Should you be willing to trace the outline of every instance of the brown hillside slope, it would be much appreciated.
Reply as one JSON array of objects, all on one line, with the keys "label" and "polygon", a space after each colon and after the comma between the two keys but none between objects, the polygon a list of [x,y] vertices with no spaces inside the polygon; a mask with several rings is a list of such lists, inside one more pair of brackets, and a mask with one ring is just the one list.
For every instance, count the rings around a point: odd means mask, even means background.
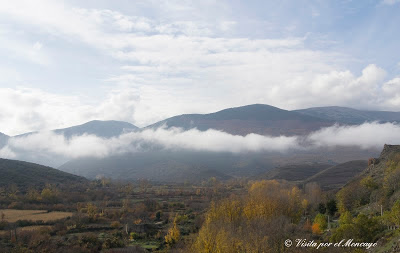
[{"label": "brown hillside slope", "polygon": [[354,160],[356,161],[351,161],[336,165],[326,169],[316,174],[309,178],[305,181],[306,183],[311,182],[317,182],[323,189],[327,190],[334,189],[338,189],[342,187],[353,178],[365,170],[369,163],[365,160]]}]

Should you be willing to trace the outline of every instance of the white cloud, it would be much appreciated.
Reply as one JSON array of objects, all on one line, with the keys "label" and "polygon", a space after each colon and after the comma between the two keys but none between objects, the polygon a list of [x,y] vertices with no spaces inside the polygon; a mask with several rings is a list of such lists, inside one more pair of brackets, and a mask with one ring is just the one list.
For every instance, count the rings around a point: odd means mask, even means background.
[{"label": "white cloud", "polygon": [[310,101],[309,104],[317,104],[322,102],[326,105],[346,105],[352,107],[364,108],[373,107],[377,108],[382,107],[384,100],[383,94],[381,88],[386,72],[382,69],[372,64],[363,69],[361,76],[356,77],[349,71],[333,71],[327,74],[321,74],[316,76],[313,80],[309,88],[311,95],[313,95],[317,101]]},{"label": "white cloud", "polygon": [[91,104],[82,96],[68,96],[44,92],[38,89],[24,88],[20,87],[15,89],[7,88],[0,88],[0,100],[3,104],[0,108],[0,119],[2,123],[2,127],[1,131],[10,135],[20,134],[31,131],[39,131],[71,126],[84,123],[90,120],[98,119],[102,120],[111,119],[133,122],[135,104],[139,99],[137,92],[132,88],[120,90],[116,89],[109,93],[106,99],[96,104]]},{"label": "white cloud", "polygon": [[185,131],[176,128],[167,130],[163,128],[154,130],[150,129],[139,132],[134,132],[123,134],[121,136],[108,139],[101,138],[91,135],[74,136],[68,140],[62,135],[47,131],[20,137],[11,138],[8,143],[0,152],[0,156],[10,158],[15,158],[20,153],[32,152],[35,154],[61,155],[69,159],[83,157],[105,157],[111,155],[148,150],[155,146],[164,148],[177,150],[184,149],[200,151],[227,152],[225,151],[236,153],[240,152],[263,151],[274,151],[283,152],[290,149],[298,148],[296,137],[271,137],[254,134],[250,134],[246,136],[237,136],[215,130],[210,130],[203,132],[196,129]]},{"label": "white cloud", "polygon": [[43,46],[40,42],[36,42],[33,46],[34,49],[37,50],[41,50],[42,46]]},{"label": "white cloud", "polygon": [[[39,37],[49,36],[51,42],[58,39],[73,44],[83,43],[85,48],[78,48],[84,52],[88,46],[114,58],[109,61],[115,61],[117,72],[109,72],[107,95],[102,99],[90,97],[59,95],[36,89],[25,89],[21,88],[5,89],[0,88],[2,131],[11,134],[70,126],[94,119],[117,119],[131,122],[140,126],[144,126],[174,115],[186,113],[206,113],[230,107],[256,103],[266,103],[286,109],[295,109],[314,106],[339,105],[360,108],[396,110],[400,103],[400,91],[395,83],[397,79],[386,80],[384,70],[373,64],[366,66],[361,74],[351,72],[342,66],[350,57],[338,53],[307,49],[304,38],[292,37],[280,39],[229,37],[231,30],[240,25],[229,17],[226,5],[220,1],[151,1],[137,3],[152,7],[153,15],[143,13],[129,14],[113,10],[76,8],[65,2],[42,0],[35,1],[21,0],[5,2],[0,7],[2,19],[19,24]],[[8,38],[2,46],[13,55],[44,65],[57,64],[45,53],[50,44],[40,38],[23,42],[14,34],[12,39]],[[96,85],[85,90],[98,89]],[[79,60],[86,58],[82,52]],[[31,105],[29,100],[38,102]],[[86,102],[87,98],[95,102]]]},{"label": "white cloud", "polygon": [[[330,66],[319,63],[311,63],[314,59],[318,59],[316,52],[293,52],[289,54],[269,52],[249,53],[251,52],[229,54],[231,58],[236,57],[231,63],[228,62],[201,68],[197,68],[188,64],[184,66],[171,64],[167,64],[140,66],[124,66],[124,70],[131,72],[111,80],[128,85],[139,86],[140,101],[135,112],[135,119],[138,124],[143,126],[164,118],[185,113],[207,113],[230,107],[256,103],[264,103],[287,109],[297,109],[307,107],[339,105],[362,109],[379,110],[398,110],[400,90],[397,86],[398,77],[385,82],[386,72],[381,68],[373,64],[366,66],[359,76],[347,70],[342,71],[330,70]],[[304,62],[310,62],[309,71],[302,72]]]},{"label": "white cloud", "polygon": [[400,144],[400,125],[389,123],[382,124],[376,123],[365,123],[358,126],[334,126],[322,129],[309,135],[308,140],[314,145],[320,147],[349,146],[356,146],[364,149],[373,148],[382,148],[384,144]]},{"label": "white cloud", "polygon": [[8,147],[10,146],[5,146],[0,149],[0,157],[5,158],[12,159],[17,157],[17,154]]},{"label": "white cloud", "polygon": [[58,135],[51,132],[40,132],[24,137],[18,137],[10,139],[6,147],[10,150],[15,150],[21,152],[34,152],[38,154],[45,153],[64,156],[68,158],[74,158],[90,156],[97,157],[103,157],[111,154],[109,151],[110,147],[106,142],[112,142],[92,135],[83,135],[78,137],[74,137],[70,140],[66,140],[63,135]]},{"label": "white cloud", "polygon": [[[116,11],[104,9],[92,9],[76,8],[65,2],[57,2],[46,0],[39,0],[34,2],[25,0],[17,0],[12,2],[2,4],[0,7],[0,13],[17,23],[21,22],[26,25],[33,26],[41,32],[51,34],[62,38],[68,41],[73,39],[78,40],[105,51],[106,52],[110,50],[122,50],[126,48],[132,48],[137,35],[165,34],[172,35],[208,36],[214,34],[215,24],[199,20],[194,21],[186,20],[178,20],[158,21],[142,16],[129,16]],[[226,30],[229,21],[223,20],[217,22],[220,27]],[[153,7],[157,7],[161,9],[160,4],[154,3]],[[166,8],[170,8],[170,3],[165,3]],[[177,11],[172,8],[172,12]],[[179,4],[181,7],[184,3]]]},{"label": "white cloud", "polygon": [[204,151],[222,152],[227,151],[237,153],[237,152],[260,151],[284,151],[297,148],[297,137],[288,137],[284,136],[276,137],[264,136],[256,134],[249,134],[245,136],[233,135],[223,132],[211,129],[203,132],[196,129],[192,129],[187,131],[177,128],[168,130],[161,128],[154,130],[147,130],[137,133],[131,133],[130,136],[144,140],[145,142],[158,143],[167,148],[178,149],[190,149]]},{"label": "white cloud", "polygon": [[150,151],[154,148],[162,148],[170,150],[185,150],[240,153],[245,152],[286,152],[290,150],[298,150],[317,149],[321,147],[357,147],[363,149],[381,149],[384,144],[400,144],[400,125],[388,123],[383,124],[373,123],[366,123],[358,126],[337,126],[328,127],[312,133],[308,136],[274,137],[255,134],[249,134],[245,136],[232,135],[227,133],[211,129],[206,131],[201,131],[194,129],[186,131],[178,128],[164,129],[166,128],[148,129],[138,132],[125,133],[117,137],[106,139],[90,135],[74,136],[68,140],[62,135],[47,131],[20,137],[11,138],[6,146],[0,150],[0,157],[18,158],[20,154],[45,155],[49,157],[56,155],[70,159],[82,157],[102,157],[133,152]]},{"label": "white cloud", "polygon": [[397,77],[383,84],[382,89],[384,94],[383,98],[386,100],[383,102],[393,106],[400,106],[400,77]]},{"label": "white cloud", "polygon": [[70,36],[77,37],[86,42],[91,43],[100,43],[99,39],[103,38],[96,24],[96,20],[91,17],[87,17],[78,10],[73,8],[62,2],[58,2],[43,0],[33,2],[31,1],[22,0],[5,3],[0,6],[0,13],[17,23],[21,22],[24,24],[38,28],[43,32],[52,34],[58,36]]},{"label": "white cloud", "polygon": [[46,50],[42,50],[42,44],[38,42],[33,43],[32,41],[25,41],[21,40],[20,35],[17,33],[3,26],[0,26],[0,32],[1,42],[0,55],[3,55],[4,59],[23,59],[27,61],[35,64],[44,65],[48,65],[52,62],[50,57]]},{"label": "white cloud", "polygon": [[383,0],[383,3],[389,5],[393,5],[397,3],[400,3],[400,0]]},{"label": "white cloud", "polygon": [[[125,66],[123,69],[131,73],[111,78],[107,81],[120,84],[109,92],[105,99],[94,101],[83,96],[69,96],[50,93],[38,89],[18,88],[12,89],[0,88],[0,98],[2,102],[0,109],[0,118],[2,122],[2,127],[1,131],[11,135],[27,132],[66,127],[86,122],[94,119],[127,121],[142,127],[178,114],[189,113],[207,113],[233,106],[256,103],[266,103],[283,108],[294,109],[305,107],[335,105],[342,105],[359,108],[384,109],[391,109],[396,110],[400,104],[400,78],[384,81],[385,71],[374,65],[368,65],[359,77],[348,71],[334,71],[317,75],[311,74],[300,77],[288,74],[286,82],[281,75],[276,76],[272,73],[278,70],[274,64],[255,66],[243,64],[243,66],[217,66],[190,71],[190,66],[181,69],[164,65],[156,67],[146,66]],[[265,76],[265,68],[271,68],[272,74]],[[212,75],[213,83],[208,80],[207,75]],[[219,89],[215,89],[214,83],[219,83]],[[181,73],[192,72],[190,76]],[[242,71],[250,75],[240,75]],[[225,74],[231,69],[230,76]],[[256,81],[264,79],[266,83]],[[290,68],[296,68],[293,64]]]}]

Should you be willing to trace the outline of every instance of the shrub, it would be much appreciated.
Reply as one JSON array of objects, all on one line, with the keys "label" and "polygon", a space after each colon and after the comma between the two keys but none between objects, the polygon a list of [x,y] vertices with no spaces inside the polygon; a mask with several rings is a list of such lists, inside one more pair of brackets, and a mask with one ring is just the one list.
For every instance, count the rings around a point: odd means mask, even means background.
[{"label": "shrub", "polygon": [[131,232],[130,234],[130,238],[131,240],[135,240],[140,239],[140,235],[139,234],[135,232]]},{"label": "shrub", "polygon": [[320,224],[316,223],[313,224],[311,230],[312,228],[312,233],[318,235],[322,234],[322,231],[320,227]]},{"label": "shrub", "polygon": [[314,224],[319,224],[319,228],[322,230],[326,229],[327,227],[327,220],[325,215],[319,213],[319,215],[318,213],[314,219]]},{"label": "shrub", "polygon": [[121,225],[119,221],[113,221],[110,226],[112,226],[110,227],[116,229],[120,227]]}]

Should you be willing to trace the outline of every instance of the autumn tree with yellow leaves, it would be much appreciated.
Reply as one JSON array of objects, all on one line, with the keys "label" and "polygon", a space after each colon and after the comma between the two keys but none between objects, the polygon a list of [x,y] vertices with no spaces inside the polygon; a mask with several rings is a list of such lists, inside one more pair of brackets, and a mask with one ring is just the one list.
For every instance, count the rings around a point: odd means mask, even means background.
[{"label": "autumn tree with yellow leaves", "polygon": [[206,215],[204,223],[193,245],[193,252],[205,253],[256,252],[285,252],[284,242],[290,235],[294,229],[295,224],[299,222],[301,215],[304,211],[304,204],[302,205],[304,197],[302,193],[298,188],[274,180],[270,181],[264,180],[251,183],[245,196],[233,196],[217,203],[212,203],[210,209]]},{"label": "autumn tree with yellow leaves", "polygon": [[168,247],[170,247],[177,243],[179,241],[180,237],[180,232],[178,227],[177,226],[177,215],[174,219],[173,226],[169,229],[167,234],[165,237],[165,241]]}]

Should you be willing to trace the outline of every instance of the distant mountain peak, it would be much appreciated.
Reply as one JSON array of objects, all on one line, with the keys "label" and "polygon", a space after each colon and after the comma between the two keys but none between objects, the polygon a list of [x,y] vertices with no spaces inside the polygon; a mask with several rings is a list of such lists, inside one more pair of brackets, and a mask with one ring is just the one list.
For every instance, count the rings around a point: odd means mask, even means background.
[{"label": "distant mountain peak", "polygon": [[240,110],[255,109],[260,109],[258,108],[267,109],[282,110],[287,111],[285,110],[271,105],[265,104],[255,103],[257,104],[251,104],[240,106],[227,108],[223,110],[219,110],[221,111],[234,109],[234,110],[238,109]]},{"label": "distant mountain peak", "polygon": [[306,115],[332,120],[338,123],[354,125],[355,124],[362,124],[366,122],[372,122],[376,121],[381,122],[400,122],[400,112],[381,111],[377,111],[361,110],[345,107],[335,106],[329,106],[327,107],[315,107],[306,109],[296,110],[294,111]]},{"label": "distant mountain peak", "polygon": [[68,138],[75,135],[92,134],[97,136],[106,138],[115,137],[127,131],[135,131],[139,128],[130,123],[122,121],[108,120],[109,121],[93,120],[83,124],[62,129],[57,129],[53,131],[56,133],[62,133]]},{"label": "distant mountain peak", "polygon": [[330,126],[334,123],[328,119],[323,119],[291,111],[281,109],[273,106],[262,104],[253,104],[244,106],[230,108],[207,114],[188,114],[172,117],[148,126],[147,128],[157,128],[162,126],[182,128],[186,130],[195,128],[201,131],[205,131],[209,129],[213,129],[222,131],[236,135],[246,135],[252,133],[277,136],[284,135],[303,135],[327,126]]},{"label": "distant mountain peak", "polygon": [[95,125],[99,124],[114,125],[122,125],[133,128],[138,128],[132,124],[128,122],[123,121],[111,120],[92,120],[85,123],[79,125],[73,126],[71,127],[75,127],[87,125]]},{"label": "distant mountain peak", "polygon": [[100,124],[98,123],[103,124],[121,124],[133,127],[137,127],[132,124],[128,122],[123,121],[111,120],[92,120],[90,121],[89,121],[85,123],[84,123],[80,125]]}]

